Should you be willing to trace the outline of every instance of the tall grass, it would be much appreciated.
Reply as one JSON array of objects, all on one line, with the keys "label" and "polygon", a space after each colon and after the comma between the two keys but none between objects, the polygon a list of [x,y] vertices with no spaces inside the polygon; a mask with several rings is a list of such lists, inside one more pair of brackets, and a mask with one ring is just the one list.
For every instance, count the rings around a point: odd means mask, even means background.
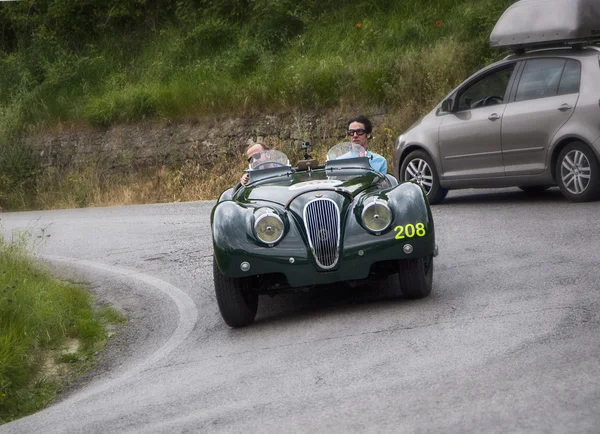
[{"label": "tall grass", "polygon": [[[107,320],[122,322],[123,317],[111,309],[93,310],[91,297],[82,286],[69,284],[55,280],[29,257],[24,248],[24,243],[7,243],[0,235],[0,424],[33,412],[46,405],[76,372],[80,372],[92,363],[94,353],[104,346],[107,336],[105,326]],[[77,349],[66,356],[66,344],[70,340],[76,343]]]},{"label": "tall grass", "polygon": [[224,190],[237,183],[247,165],[241,153],[234,163],[230,161],[224,161],[207,170],[190,161],[185,162],[177,167],[168,167],[164,165],[122,173],[105,173],[102,169],[92,166],[82,169],[75,169],[64,172],[47,170],[40,177],[40,185],[38,189],[34,206],[38,208],[72,208],[94,206],[107,206],[146,203],[158,203],[215,199]]},{"label": "tall grass", "polygon": [[[340,2],[341,7],[328,14],[318,15],[308,2],[264,2],[248,12],[251,16],[247,23],[234,23],[215,14],[181,20],[176,25],[167,23],[146,33],[143,38],[102,36],[75,51],[53,34],[39,35],[30,44],[29,50],[0,55],[0,103],[4,107],[19,105],[16,116],[23,123],[88,119],[91,123],[125,122],[154,116],[177,117],[185,113],[245,112],[249,109],[276,111],[288,107],[333,107],[343,101],[396,108],[412,100],[413,95],[398,85],[418,81],[414,75],[440,68],[470,72],[495,55],[487,48],[487,38],[496,19],[511,1],[474,0],[415,0],[394,2],[372,2],[368,8],[362,2]],[[465,76],[454,74],[437,81],[436,87],[421,90],[430,100]],[[443,49],[447,44],[458,44],[464,48],[458,57]],[[430,52],[437,47],[436,58],[432,61]],[[404,67],[406,63],[416,64],[411,70]]]}]

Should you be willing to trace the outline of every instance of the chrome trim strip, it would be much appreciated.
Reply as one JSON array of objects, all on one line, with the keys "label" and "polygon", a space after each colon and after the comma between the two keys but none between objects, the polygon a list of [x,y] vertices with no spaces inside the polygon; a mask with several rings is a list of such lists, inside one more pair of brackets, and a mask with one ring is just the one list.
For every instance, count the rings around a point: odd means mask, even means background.
[{"label": "chrome trim strip", "polygon": [[494,152],[477,153],[467,154],[448,156],[443,159],[449,160],[452,159],[463,158],[474,157],[487,156],[498,155],[502,154],[502,151],[492,151]]},{"label": "chrome trim strip", "polygon": [[512,149],[505,150],[502,152],[506,154],[509,153],[530,152],[537,151],[542,151],[546,148],[542,147],[534,147],[530,148]]}]

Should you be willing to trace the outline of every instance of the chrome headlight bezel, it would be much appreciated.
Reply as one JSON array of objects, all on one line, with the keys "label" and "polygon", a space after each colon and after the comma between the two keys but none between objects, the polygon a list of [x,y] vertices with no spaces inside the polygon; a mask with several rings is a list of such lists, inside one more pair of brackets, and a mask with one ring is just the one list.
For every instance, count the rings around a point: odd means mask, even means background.
[{"label": "chrome headlight bezel", "polygon": [[[393,220],[393,214],[391,209],[385,200],[377,198],[364,205],[361,215],[361,220],[364,227],[372,233],[378,235],[387,230],[390,226]],[[367,213],[375,211],[375,220],[379,222],[378,226],[373,226],[371,222],[372,219],[368,217]]]},{"label": "chrome headlight bezel", "polygon": [[[285,233],[285,224],[283,220],[275,210],[265,207],[263,207],[256,210],[253,227],[254,234],[258,241],[271,247],[278,243],[283,237]],[[264,224],[266,219],[269,219],[270,223],[269,227],[274,228],[278,233],[275,238],[270,238],[266,236],[260,224]]]}]

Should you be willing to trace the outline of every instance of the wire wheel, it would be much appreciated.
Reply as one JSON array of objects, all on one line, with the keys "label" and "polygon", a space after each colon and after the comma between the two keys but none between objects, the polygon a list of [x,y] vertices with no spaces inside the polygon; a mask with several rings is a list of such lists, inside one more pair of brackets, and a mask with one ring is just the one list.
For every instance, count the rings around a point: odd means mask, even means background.
[{"label": "wire wheel", "polygon": [[589,187],[591,179],[591,166],[590,162],[584,153],[579,150],[575,149],[567,153],[562,160],[560,173],[561,179],[565,189],[570,193],[574,195],[580,195]]},{"label": "wire wheel", "polygon": [[406,167],[404,175],[404,180],[414,182],[418,184],[422,187],[426,194],[429,194],[433,186],[433,175],[432,170],[428,163],[424,159],[416,158],[411,160]]}]

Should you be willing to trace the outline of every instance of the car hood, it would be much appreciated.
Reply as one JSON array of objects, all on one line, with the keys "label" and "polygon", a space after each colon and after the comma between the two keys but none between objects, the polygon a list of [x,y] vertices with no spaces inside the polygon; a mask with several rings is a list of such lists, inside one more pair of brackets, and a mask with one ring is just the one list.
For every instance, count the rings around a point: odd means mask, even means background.
[{"label": "car hood", "polygon": [[318,190],[341,191],[353,197],[368,189],[379,185],[385,182],[385,177],[375,171],[366,171],[362,169],[347,169],[335,171],[320,169],[309,172],[299,172],[261,180],[239,189],[235,196],[235,200],[242,203],[265,202],[273,202],[285,206],[295,197],[307,192]]}]

